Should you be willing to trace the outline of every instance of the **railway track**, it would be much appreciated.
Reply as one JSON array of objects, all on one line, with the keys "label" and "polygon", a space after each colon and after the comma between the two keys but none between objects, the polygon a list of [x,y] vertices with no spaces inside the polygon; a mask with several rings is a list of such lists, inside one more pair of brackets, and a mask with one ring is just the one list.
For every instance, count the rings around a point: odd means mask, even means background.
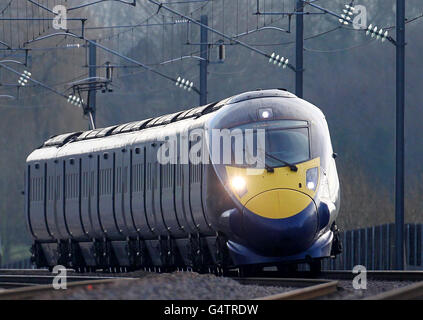
[{"label": "railway track", "polygon": [[379,294],[371,297],[366,298],[365,300],[423,300],[423,281],[421,281],[416,283],[400,288],[395,289],[385,292]]},{"label": "railway track", "polygon": [[[22,269],[0,269],[0,300],[29,299],[39,294],[50,290],[54,290],[53,285],[53,279],[59,275],[53,274],[46,270]],[[93,275],[82,275],[75,273],[71,270],[68,270],[66,276],[67,288],[72,288],[91,285],[110,283],[122,279],[131,279],[127,277],[115,276]]]},{"label": "railway track", "polygon": [[[380,270],[368,270],[366,273],[368,280],[393,281],[423,281],[423,271],[414,271]],[[347,280],[351,280],[358,275],[353,273],[349,270],[342,270],[338,271],[324,271],[318,276],[326,279]]]},{"label": "railway track", "polygon": [[[55,276],[46,270],[0,270],[0,287],[9,289],[0,291],[0,299],[31,299],[49,290],[53,290],[52,283]],[[267,300],[302,299],[309,299],[321,296],[336,291],[336,281],[330,281],[318,279],[268,278],[231,278],[243,285],[275,286],[279,287],[290,288],[291,290],[282,294],[278,294],[270,297],[263,297],[259,299]],[[68,270],[66,278],[67,280],[67,286],[69,289],[78,287],[89,286],[94,286],[98,284],[106,284],[124,279],[138,279],[140,275],[133,277],[126,277],[118,275],[110,276],[81,275]]]},{"label": "railway track", "polygon": [[[423,271],[415,270],[410,271],[406,270],[371,270],[366,273],[367,280],[380,281],[411,281],[414,283],[401,287],[390,290],[365,298],[365,300],[406,300],[423,299]],[[322,277],[342,280],[352,280],[356,275],[349,271],[327,271],[322,273]]]},{"label": "railway track", "polygon": [[[298,287],[299,288],[286,292],[266,297],[258,298],[261,300],[282,300],[289,299],[304,300],[321,298],[337,292],[340,281],[352,281],[357,275],[350,271],[345,270],[341,271],[324,271],[319,274],[319,279],[312,279],[310,273],[304,272],[295,273],[295,278],[283,278],[277,277],[278,273],[271,271],[261,273],[259,278],[238,278],[238,281],[243,284],[253,284],[273,286],[277,285]],[[398,282],[402,281],[413,282],[412,284],[390,290],[365,298],[365,300],[398,300],[423,299],[423,271],[410,271],[372,270],[367,272],[366,276],[368,281],[393,281]],[[304,278],[296,278],[300,276]]]},{"label": "railway track", "polygon": [[337,291],[338,287],[338,281],[331,281],[320,279],[292,278],[232,278],[235,280],[244,285],[276,286],[296,288],[289,291],[278,294],[257,298],[256,300],[308,300],[317,298],[328,295]]},{"label": "railway track", "polygon": [[[0,288],[6,289],[13,288],[26,287],[42,285],[50,285],[53,283],[53,279],[58,275],[37,275],[33,274],[29,275],[21,274],[20,275],[16,274],[15,275],[11,274],[8,275],[0,274]],[[101,280],[110,280],[122,278],[123,277],[114,277],[92,276],[83,276],[67,275],[65,280],[69,283],[76,282],[85,282]]]},{"label": "railway track", "polygon": [[[294,278],[282,277],[272,272],[266,272],[259,277],[230,277],[243,285],[254,285],[285,288],[280,293],[257,298],[259,300],[304,300],[324,298],[337,293],[340,287],[339,283],[351,281],[356,275],[349,271],[325,271],[320,274],[318,279],[314,278],[308,273],[297,273]],[[30,299],[35,297],[39,294],[53,289],[52,282],[57,275],[52,274],[46,270],[0,270],[0,291],[0,299]],[[368,281],[386,281],[390,282],[403,281],[412,282],[411,284],[366,297],[367,300],[405,299],[423,299],[423,271],[367,271],[367,277]],[[69,270],[66,277],[68,289],[84,286],[94,286],[98,284],[106,284],[121,280],[137,279],[143,276],[138,275],[131,276],[126,275],[107,275],[79,274]]]},{"label": "railway track", "polygon": [[[42,285],[35,285],[25,286],[17,288],[0,291],[0,300],[15,300],[32,299],[37,297],[37,295],[50,291],[54,290],[52,284],[44,284]],[[107,279],[103,279],[75,281],[67,283],[67,288],[70,289],[80,287],[87,287],[92,288],[97,285],[103,284],[107,284],[124,279],[125,278],[111,278]]]},{"label": "railway track", "polygon": [[[423,281],[423,271],[419,271],[413,270],[414,271],[379,270],[366,270],[367,280],[394,281]],[[262,271],[255,274],[255,277],[266,278],[297,278],[312,279],[316,278],[316,276],[307,271],[301,272],[297,272],[286,274],[281,273],[276,271]],[[333,271],[323,271],[317,275],[319,279],[338,280],[352,280],[358,275],[349,270],[337,270]],[[236,272],[232,272],[231,275],[232,277],[236,278]]]}]

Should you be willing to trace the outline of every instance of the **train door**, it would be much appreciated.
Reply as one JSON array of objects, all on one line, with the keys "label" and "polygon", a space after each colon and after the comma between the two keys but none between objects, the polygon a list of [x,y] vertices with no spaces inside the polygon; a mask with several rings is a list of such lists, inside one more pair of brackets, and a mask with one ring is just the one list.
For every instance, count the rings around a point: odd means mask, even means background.
[{"label": "train door", "polygon": [[66,218],[66,222],[70,233],[72,237],[77,238],[81,238],[85,237],[86,233],[83,227],[81,216],[80,205],[80,160],[73,158],[71,158],[64,161],[65,169],[65,182],[64,180],[65,186],[64,199],[65,203],[64,208],[64,213]]},{"label": "train door", "polygon": [[115,161],[116,159],[115,172],[115,179],[116,183],[114,184],[115,192],[114,194],[115,198],[114,205],[115,203],[115,211],[116,219],[119,229],[126,235],[130,234],[132,235],[136,234],[136,230],[133,222],[130,205],[130,197],[129,186],[130,180],[129,176],[130,164],[130,153],[124,146],[119,153],[119,151],[116,152]]},{"label": "train door", "polygon": [[114,171],[115,165],[115,152],[105,152],[99,156],[99,214],[101,223],[105,234],[112,239],[117,239],[122,238],[121,230],[119,229],[116,218],[114,207],[114,196],[115,188],[114,190],[115,178]]},{"label": "train door", "polygon": [[146,156],[145,147],[137,144],[131,152],[132,153],[131,162],[131,192],[132,215],[136,229],[144,239],[150,239],[154,237],[154,233],[150,224],[146,216],[146,205],[145,201],[146,195]]},{"label": "train door", "polygon": [[56,239],[63,239],[65,236],[63,225],[65,223],[60,223],[59,220],[65,220],[59,216],[63,213],[63,203],[62,199],[63,195],[63,185],[62,181],[63,165],[58,159],[52,159],[46,162],[47,166],[46,170],[47,176],[47,191],[46,216],[48,227],[52,236]]},{"label": "train door", "polygon": [[203,168],[202,154],[203,150],[203,138],[201,134],[192,134],[190,145],[189,177],[189,202],[193,218],[200,233],[210,233],[210,228],[204,213],[202,200],[203,200],[202,194]]},{"label": "train door", "polygon": [[46,209],[45,205],[46,197],[46,179],[47,163],[42,163],[38,162],[36,163],[30,163],[27,167],[26,183],[27,187],[26,194],[27,199],[26,200],[27,206],[28,222],[33,236],[38,239],[50,239],[52,238],[46,218]]},{"label": "train door", "polygon": [[160,175],[161,179],[160,183],[161,191],[160,193],[161,197],[161,211],[163,215],[163,218],[170,234],[175,237],[177,237],[186,234],[181,228],[178,217],[176,211],[174,199],[175,189],[175,164],[172,163],[160,164]]},{"label": "train door", "polygon": [[160,185],[161,181],[160,174],[160,168],[159,164],[157,160],[157,155],[158,145],[155,141],[147,145],[146,152],[146,213],[148,221],[153,230],[157,236],[167,235],[167,227],[164,222],[161,210],[160,201],[161,197],[160,192]]},{"label": "train door", "polygon": [[82,178],[81,186],[82,190],[81,195],[81,218],[86,234],[91,238],[101,238],[104,234],[99,215],[98,208],[98,157],[91,154],[83,154],[81,157],[81,172]]}]

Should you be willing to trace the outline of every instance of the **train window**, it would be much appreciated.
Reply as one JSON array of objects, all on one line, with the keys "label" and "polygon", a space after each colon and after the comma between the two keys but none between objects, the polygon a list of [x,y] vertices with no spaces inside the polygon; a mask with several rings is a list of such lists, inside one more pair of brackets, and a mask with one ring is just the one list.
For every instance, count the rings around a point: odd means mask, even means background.
[{"label": "train window", "polygon": [[183,176],[183,165],[181,164],[176,164],[176,169],[175,167],[176,173],[175,172],[176,178],[176,184],[179,188],[180,187],[182,186]]},{"label": "train window", "polygon": [[[310,148],[308,123],[306,121],[290,120],[272,121],[258,123],[251,123],[237,127],[236,129],[241,129],[244,134],[246,129],[252,129],[252,143],[253,141],[252,150],[245,147],[247,139],[246,137],[240,142],[244,144],[240,147],[235,145],[238,139],[232,139],[232,165],[246,165],[251,162],[253,166],[257,163],[251,161],[247,161],[246,157],[248,157],[250,151],[252,151],[251,159],[255,160],[262,146],[258,146],[258,129],[264,129],[265,146],[264,150],[265,154],[266,164],[272,167],[281,167],[286,165],[286,162],[294,164],[303,162],[310,159]],[[235,155],[235,150],[244,150],[248,149],[248,152],[244,151],[242,156],[243,162],[240,164]],[[240,158],[238,154],[238,159]]]},{"label": "train window", "polygon": [[55,187],[56,187],[55,193],[56,197],[56,200],[60,200],[61,198],[61,190],[62,186],[61,181],[61,176],[56,176],[56,183]]},{"label": "train window", "polygon": [[34,177],[36,178],[32,178],[31,187],[31,201],[42,201],[44,196],[43,178],[41,177]]},{"label": "train window", "polygon": [[77,191],[78,183],[78,178],[76,173],[69,173],[64,177],[66,177],[65,184],[65,191],[66,199],[68,199],[77,198],[78,194],[78,189]]},{"label": "train window", "polygon": [[106,168],[104,169],[100,169],[99,175],[100,186],[99,195],[108,195],[112,194],[112,169],[110,168]]},{"label": "train window", "polygon": [[162,169],[161,176],[161,180],[162,188],[165,189],[169,188],[173,186],[172,180],[173,176],[172,165],[170,164],[166,164],[161,166],[161,171]]},{"label": "train window", "polygon": [[265,137],[266,144],[265,148],[265,152],[275,158],[269,157],[266,158],[266,164],[273,167],[283,166],[284,164],[277,160],[278,159],[291,163],[298,163],[306,161],[310,158],[310,153],[308,133],[308,128],[293,128],[295,129],[275,130],[267,130]]},{"label": "train window", "polygon": [[133,174],[132,183],[132,188],[134,192],[138,192],[142,191],[144,187],[143,185],[144,179],[143,175],[144,175],[144,165],[139,163],[137,164],[132,165],[132,176]]}]

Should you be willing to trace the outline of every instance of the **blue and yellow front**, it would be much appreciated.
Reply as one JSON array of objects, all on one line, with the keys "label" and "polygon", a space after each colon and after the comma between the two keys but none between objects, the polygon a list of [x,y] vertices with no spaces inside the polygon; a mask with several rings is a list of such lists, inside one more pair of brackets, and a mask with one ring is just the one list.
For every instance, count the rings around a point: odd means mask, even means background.
[{"label": "blue and yellow front", "polygon": [[[276,263],[287,261],[301,261],[311,258],[329,257],[331,249],[332,233],[329,231],[317,238],[320,231],[329,223],[329,212],[326,206],[318,200],[320,173],[320,157],[296,165],[298,171],[293,171],[287,166],[276,168],[271,172],[261,169],[249,169],[231,166],[226,166],[227,180],[227,186],[232,192],[240,206],[225,213],[227,222],[230,229],[242,244],[232,240],[227,243],[235,265]],[[251,172],[257,170],[257,173]]]},{"label": "blue and yellow front", "polygon": [[[209,129],[241,129],[245,135],[247,129],[252,130],[265,129],[265,154],[264,169],[253,169],[251,165],[237,164],[232,157],[231,164],[213,163],[215,171],[226,192],[230,197],[230,204],[225,205],[224,212],[215,212],[219,217],[217,222],[218,228],[229,238],[228,245],[234,265],[265,264],[307,261],[311,258],[321,258],[330,256],[333,237],[330,227],[337,215],[339,204],[339,186],[328,127],[323,113],[315,106],[284,91],[266,90],[242,95],[228,102],[226,107],[222,108],[209,124]],[[232,146],[232,152],[236,153],[236,147]]]}]

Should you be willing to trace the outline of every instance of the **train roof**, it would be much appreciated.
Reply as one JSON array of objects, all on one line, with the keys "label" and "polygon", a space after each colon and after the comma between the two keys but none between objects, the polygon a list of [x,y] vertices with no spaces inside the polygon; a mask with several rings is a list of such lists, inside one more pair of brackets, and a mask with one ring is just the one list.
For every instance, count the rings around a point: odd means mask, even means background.
[{"label": "train roof", "polygon": [[259,90],[242,93],[222,100],[205,105],[196,107],[186,110],[179,111],[171,114],[162,115],[157,117],[111,126],[104,128],[99,128],[82,132],[80,131],[56,135],[49,138],[41,147],[41,148],[54,146],[59,147],[67,143],[75,141],[81,141],[134,131],[139,131],[144,129],[163,125],[190,118],[197,118],[210,113],[215,112],[225,105],[232,104],[247,100],[261,98],[272,97],[293,98],[297,96],[283,89],[270,89],[268,90]]}]

